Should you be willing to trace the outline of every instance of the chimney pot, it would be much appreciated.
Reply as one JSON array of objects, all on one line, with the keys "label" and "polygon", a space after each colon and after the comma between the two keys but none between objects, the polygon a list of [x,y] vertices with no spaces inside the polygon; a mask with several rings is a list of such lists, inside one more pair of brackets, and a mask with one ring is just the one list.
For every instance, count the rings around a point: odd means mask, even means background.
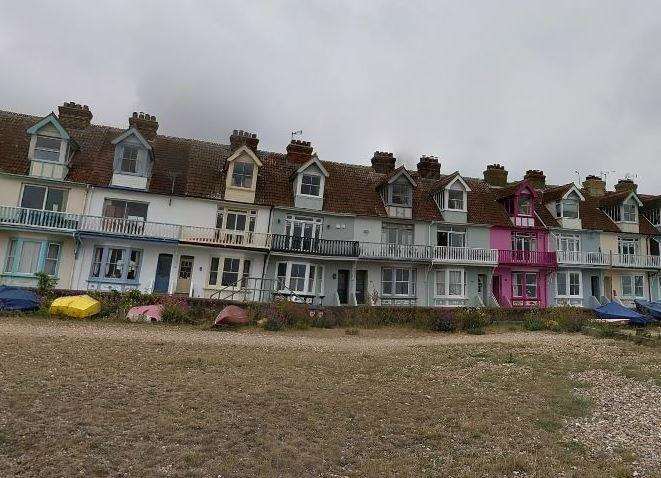
[{"label": "chimney pot", "polygon": [[375,151],[371,160],[373,171],[381,173],[388,173],[394,171],[395,167],[396,158],[394,157],[393,153],[389,152]]},{"label": "chimney pot", "polygon": [[259,140],[255,133],[251,133],[241,130],[234,129],[230,137],[230,141],[231,151],[233,152],[238,149],[245,144],[249,148],[256,153]]},{"label": "chimney pot", "polygon": [[76,129],[84,129],[90,126],[92,117],[93,117],[92,113],[87,105],[83,106],[74,102],[65,102],[60,106],[58,108],[58,117],[60,122],[65,128]]},{"label": "chimney pot", "polygon": [[604,180],[599,177],[595,175],[588,175],[585,179],[583,183],[583,188],[587,191],[588,195],[595,197],[599,197],[604,195],[606,191],[606,184]]},{"label": "chimney pot", "polygon": [[424,155],[420,159],[417,165],[417,169],[420,177],[428,179],[438,179],[440,176],[440,172],[441,166],[438,157],[434,156],[430,156]]},{"label": "chimney pot", "polygon": [[615,190],[618,192],[622,192],[627,191],[637,192],[637,185],[633,180],[626,178],[622,179],[621,178],[615,186]]},{"label": "chimney pot", "polygon": [[129,123],[130,127],[134,127],[149,141],[153,141],[156,137],[159,124],[158,123],[155,116],[150,115],[143,112],[133,112],[129,119]]},{"label": "chimney pot", "polygon": [[533,187],[539,189],[544,188],[546,184],[545,182],[546,178],[542,170],[528,170],[524,177]]},{"label": "chimney pot", "polygon": [[507,185],[507,181],[508,171],[502,165],[498,164],[487,165],[486,169],[483,173],[485,183],[486,181],[489,185],[494,186],[503,187]]}]

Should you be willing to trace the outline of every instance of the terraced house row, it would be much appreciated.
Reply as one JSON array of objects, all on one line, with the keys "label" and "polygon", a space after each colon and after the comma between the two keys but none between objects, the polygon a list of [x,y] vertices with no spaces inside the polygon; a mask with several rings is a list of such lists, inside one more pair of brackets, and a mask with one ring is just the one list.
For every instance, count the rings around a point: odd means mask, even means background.
[{"label": "terraced house row", "polygon": [[[61,289],[137,290],[239,300],[269,300],[277,296],[327,305],[388,304],[428,306],[477,306],[524,307],[569,304],[590,307],[614,297],[629,305],[636,298],[660,299],[661,196],[640,194],[634,181],[623,179],[609,192],[600,177],[588,176],[583,184],[547,185],[543,171],[529,170],[521,180],[509,182],[507,170],[496,164],[487,166],[482,179],[464,177],[458,172],[443,172],[437,157],[421,156],[415,171],[397,166],[394,154],[376,151],[367,165],[320,160],[308,141],[292,140],[283,153],[260,151],[256,134],[235,130],[225,144],[159,135],[156,117],[133,112],[124,128],[94,125],[89,107],[66,102],[54,113],[41,117],[0,111],[0,283],[35,286],[35,273],[42,271],[55,276]],[[352,163],[361,158],[345,158]]]}]

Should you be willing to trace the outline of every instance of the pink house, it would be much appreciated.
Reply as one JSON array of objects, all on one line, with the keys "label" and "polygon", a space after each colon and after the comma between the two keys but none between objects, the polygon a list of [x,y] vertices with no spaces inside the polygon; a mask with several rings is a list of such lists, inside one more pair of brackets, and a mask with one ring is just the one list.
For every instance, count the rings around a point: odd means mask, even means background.
[{"label": "pink house", "polygon": [[498,250],[498,265],[494,271],[492,286],[494,296],[503,307],[546,307],[548,303],[548,276],[557,266],[556,253],[549,250],[549,242],[548,231],[541,222],[536,212],[538,201],[537,193],[526,179],[513,185],[494,190],[495,195],[506,211],[512,223],[512,227],[492,227],[490,235],[490,247]]}]

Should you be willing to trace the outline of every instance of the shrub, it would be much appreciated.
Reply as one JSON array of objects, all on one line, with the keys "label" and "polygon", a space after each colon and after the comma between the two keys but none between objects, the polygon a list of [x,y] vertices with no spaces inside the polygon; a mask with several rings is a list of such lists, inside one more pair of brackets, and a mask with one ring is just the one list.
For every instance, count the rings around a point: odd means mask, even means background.
[{"label": "shrub", "polygon": [[489,318],[485,311],[478,308],[462,308],[455,311],[455,316],[459,326],[462,330],[472,334],[481,334],[485,333],[485,328],[489,323]]},{"label": "shrub", "polygon": [[568,307],[557,307],[555,308],[547,309],[547,314],[549,314],[553,317],[556,324],[555,330],[565,332],[580,332],[588,322],[586,315],[576,308]]},{"label": "shrub", "polygon": [[162,319],[163,323],[180,324],[192,323],[192,320],[188,305],[186,300],[175,296],[163,296],[161,300],[161,305],[163,306]]},{"label": "shrub", "polygon": [[54,295],[54,289],[57,282],[56,278],[44,272],[37,272],[35,275],[37,279],[37,289],[38,293],[41,298],[43,303],[49,305],[53,299]]},{"label": "shrub", "polygon": [[525,313],[523,320],[524,326],[527,330],[532,331],[539,331],[544,329],[546,325],[541,315],[541,311],[538,309],[531,309]]}]

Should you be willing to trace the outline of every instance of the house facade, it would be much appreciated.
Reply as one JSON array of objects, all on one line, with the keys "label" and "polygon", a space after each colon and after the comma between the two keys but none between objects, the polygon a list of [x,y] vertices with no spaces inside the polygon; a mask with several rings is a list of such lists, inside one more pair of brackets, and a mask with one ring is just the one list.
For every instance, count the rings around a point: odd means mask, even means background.
[{"label": "house facade", "polygon": [[460,172],[444,173],[437,157],[422,156],[414,168],[397,167],[393,153],[376,151],[366,165],[332,162],[318,156],[309,142],[293,139],[282,153],[259,150],[257,135],[236,129],[225,144],[161,135],[155,116],[133,112],[123,128],[94,125],[89,107],[67,102],[44,118],[0,111],[0,239],[1,283],[35,287],[37,271],[56,276],[58,288],[82,290],[128,290],[244,301],[271,300],[277,297],[326,305],[367,305],[541,307],[566,304],[591,307],[612,297],[631,305],[634,298],[659,298],[660,202],[658,196],[638,195],[634,182],[623,180],[610,192],[596,177],[588,177],[583,185],[547,186],[542,171],[530,170],[521,181],[508,182],[506,169],[499,165],[488,165],[483,178],[465,178]]}]

